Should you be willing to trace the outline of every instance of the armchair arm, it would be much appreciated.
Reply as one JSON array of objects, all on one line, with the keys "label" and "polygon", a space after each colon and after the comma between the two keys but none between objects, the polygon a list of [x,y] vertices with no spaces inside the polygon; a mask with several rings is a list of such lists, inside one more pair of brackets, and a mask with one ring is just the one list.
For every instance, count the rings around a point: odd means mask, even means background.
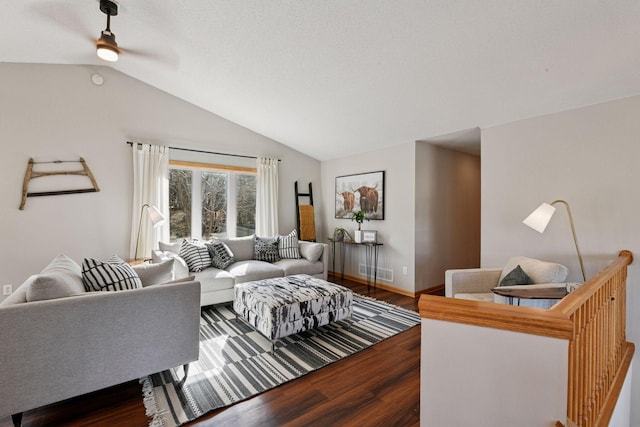
[{"label": "armchair arm", "polygon": [[453,297],[459,293],[487,293],[492,291],[490,290],[498,285],[498,280],[503,269],[501,268],[477,268],[473,269],[459,269],[447,270],[445,273],[445,297]]}]

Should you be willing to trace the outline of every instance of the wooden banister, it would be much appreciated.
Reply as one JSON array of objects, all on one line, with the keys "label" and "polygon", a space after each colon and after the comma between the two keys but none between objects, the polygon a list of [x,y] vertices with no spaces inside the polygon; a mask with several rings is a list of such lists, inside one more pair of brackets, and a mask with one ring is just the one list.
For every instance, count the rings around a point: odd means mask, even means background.
[{"label": "wooden banister", "polygon": [[617,258],[593,277],[548,310],[450,298],[422,294],[419,304],[420,316],[429,319],[434,319],[568,340],[568,365],[567,426],[606,426],[611,418],[634,353],[634,345],[626,341],[626,289],[627,267],[633,260],[632,253],[625,250],[620,252]]}]

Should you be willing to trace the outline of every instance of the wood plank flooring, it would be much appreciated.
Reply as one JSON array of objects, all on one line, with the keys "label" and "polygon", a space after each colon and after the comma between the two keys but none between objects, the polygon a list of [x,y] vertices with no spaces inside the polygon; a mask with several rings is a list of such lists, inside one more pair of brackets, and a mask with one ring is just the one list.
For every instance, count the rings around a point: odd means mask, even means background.
[{"label": "wood plank flooring", "polygon": [[[420,325],[384,341],[365,350],[307,375],[232,406],[215,411],[189,424],[191,426],[324,426],[419,426],[420,344]],[[23,423],[24,427],[47,426],[109,426],[140,427],[148,425],[141,396],[141,388],[137,380],[24,413]],[[368,291],[366,285],[345,280],[343,284],[358,293],[371,296],[414,311],[418,310],[416,299],[379,289]],[[0,427],[12,427],[10,416],[0,419]],[[340,279],[329,277],[330,281],[341,283]]]}]

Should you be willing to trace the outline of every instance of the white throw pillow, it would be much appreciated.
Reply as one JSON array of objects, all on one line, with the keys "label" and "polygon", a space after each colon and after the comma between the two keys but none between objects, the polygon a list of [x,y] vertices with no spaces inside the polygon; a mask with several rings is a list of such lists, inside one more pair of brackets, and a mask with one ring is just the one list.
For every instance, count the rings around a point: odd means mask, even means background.
[{"label": "white throw pillow", "polygon": [[526,274],[530,277],[534,284],[547,283],[556,283],[563,282],[566,280],[568,273],[567,267],[557,263],[548,262],[522,256],[517,256],[509,259],[500,276],[498,283],[501,283],[505,276],[515,269],[519,265]]},{"label": "white throw pillow", "polygon": [[319,260],[323,252],[323,244],[319,243],[303,241],[299,241],[299,249],[301,256],[311,262],[315,262]]},{"label": "white throw pillow", "polygon": [[164,242],[158,242],[159,247],[160,251],[166,251],[178,254],[180,253],[181,243],[181,242],[168,243]]}]

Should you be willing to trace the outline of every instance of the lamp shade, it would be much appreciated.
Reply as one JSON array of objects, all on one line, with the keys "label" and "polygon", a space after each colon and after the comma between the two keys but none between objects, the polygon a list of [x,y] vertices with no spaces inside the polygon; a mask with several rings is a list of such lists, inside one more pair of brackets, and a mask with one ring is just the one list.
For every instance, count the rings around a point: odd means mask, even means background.
[{"label": "lamp shade", "polygon": [[556,209],[555,207],[547,203],[543,203],[526,218],[523,221],[524,224],[537,231],[540,233],[544,232],[552,217]]},{"label": "lamp shade", "polygon": [[156,228],[160,226],[166,222],[166,219],[158,209],[157,207],[153,206],[147,205],[148,209],[147,211],[154,228]]}]

